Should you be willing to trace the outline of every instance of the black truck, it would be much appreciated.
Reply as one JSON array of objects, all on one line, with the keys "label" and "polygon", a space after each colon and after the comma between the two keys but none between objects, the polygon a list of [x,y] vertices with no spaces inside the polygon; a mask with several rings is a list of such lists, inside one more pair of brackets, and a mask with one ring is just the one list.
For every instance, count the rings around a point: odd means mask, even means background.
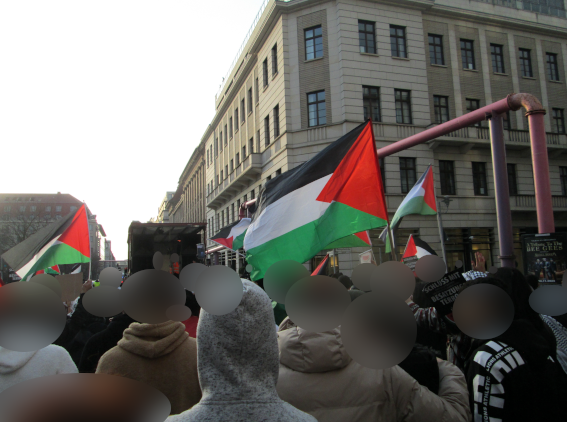
[{"label": "black truck", "polygon": [[204,256],[206,233],[206,223],[142,223],[135,221],[130,224],[128,235],[128,271],[130,275],[145,269],[153,269],[153,257],[156,252],[161,252],[164,258],[162,270],[169,272],[171,264],[170,256],[175,253],[179,255],[179,269],[194,262],[203,262]]}]

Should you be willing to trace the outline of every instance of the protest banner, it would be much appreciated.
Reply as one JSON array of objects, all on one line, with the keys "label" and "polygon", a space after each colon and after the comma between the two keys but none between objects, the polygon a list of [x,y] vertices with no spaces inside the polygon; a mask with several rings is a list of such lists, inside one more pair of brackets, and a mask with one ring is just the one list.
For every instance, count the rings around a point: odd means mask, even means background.
[{"label": "protest banner", "polygon": [[446,274],[444,277],[437,281],[426,284],[422,292],[429,297],[440,315],[444,316],[451,313],[453,304],[462,286],[466,281],[459,271],[454,271]]},{"label": "protest banner", "polygon": [[54,277],[59,281],[62,289],[62,302],[70,302],[76,299],[80,295],[82,287],[83,281],[83,274],[81,273],[74,274],[60,275]]}]

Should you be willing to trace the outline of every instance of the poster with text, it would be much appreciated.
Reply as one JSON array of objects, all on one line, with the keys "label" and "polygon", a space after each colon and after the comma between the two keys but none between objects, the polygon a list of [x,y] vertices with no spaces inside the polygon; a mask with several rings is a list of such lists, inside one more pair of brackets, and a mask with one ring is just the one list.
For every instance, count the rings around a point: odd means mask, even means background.
[{"label": "poster with text", "polygon": [[444,316],[450,314],[452,311],[453,304],[457,297],[463,284],[467,282],[459,271],[454,271],[446,274],[444,277],[437,281],[426,284],[423,289],[423,293],[429,297],[439,314]]},{"label": "poster with text", "polygon": [[531,234],[522,236],[522,249],[525,275],[530,274],[536,276],[540,284],[560,284],[567,265],[567,233],[551,233],[549,234]]}]

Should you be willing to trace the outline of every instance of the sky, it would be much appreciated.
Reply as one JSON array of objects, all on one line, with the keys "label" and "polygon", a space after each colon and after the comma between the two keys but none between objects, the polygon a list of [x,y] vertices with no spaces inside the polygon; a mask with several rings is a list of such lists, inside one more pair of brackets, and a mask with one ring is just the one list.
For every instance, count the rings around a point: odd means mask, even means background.
[{"label": "sky", "polygon": [[116,259],[127,259],[127,230],[133,220],[145,222],[157,215],[157,210],[167,191],[175,191],[182,171],[214,115],[214,97],[264,0],[202,2],[191,0],[148,0],[48,1],[17,0],[0,2],[0,154],[1,159],[0,193],[69,193],[87,204],[105,230]]}]

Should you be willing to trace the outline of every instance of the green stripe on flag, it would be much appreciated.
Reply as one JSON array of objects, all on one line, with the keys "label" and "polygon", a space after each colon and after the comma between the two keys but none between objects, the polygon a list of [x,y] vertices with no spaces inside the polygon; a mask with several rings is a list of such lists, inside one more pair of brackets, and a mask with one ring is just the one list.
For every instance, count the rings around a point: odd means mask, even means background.
[{"label": "green stripe on flag", "polygon": [[76,249],[64,243],[57,243],[46,250],[40,258],[34,264],[24,277],[22,277],[22,280],[26,280],[30,275],[34,274],[38,271],[57,265],[81,263],[86,263],[90,262],[90,258],[85,256]]}]

